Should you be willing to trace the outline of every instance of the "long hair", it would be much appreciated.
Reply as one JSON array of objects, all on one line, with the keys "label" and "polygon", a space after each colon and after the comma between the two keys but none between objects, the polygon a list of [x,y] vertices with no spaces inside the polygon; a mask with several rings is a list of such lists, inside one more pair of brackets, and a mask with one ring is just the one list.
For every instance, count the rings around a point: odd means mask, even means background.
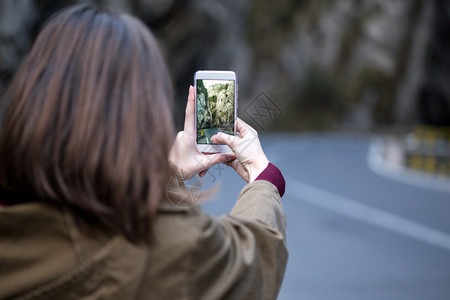
[{"label": "long hair", "polygon": [[2,100],[3,122],[0,135],[0,186],[14,195],[69,206],[74,213],[88,220],[94,220],[106,229],[123,234],[128,240],[135,243],[151,242],[151,226],[159,201],[163,198],[172,171],[168,161],[168,155],[174,136],[174,131],[170,108],[172,96],[172,83],[164,58],[154,37],[144,24],[127,14],[115,13],[88,6],[76,6],[60,12],[49,21],[38,36],[31,50],[13,79]]}]

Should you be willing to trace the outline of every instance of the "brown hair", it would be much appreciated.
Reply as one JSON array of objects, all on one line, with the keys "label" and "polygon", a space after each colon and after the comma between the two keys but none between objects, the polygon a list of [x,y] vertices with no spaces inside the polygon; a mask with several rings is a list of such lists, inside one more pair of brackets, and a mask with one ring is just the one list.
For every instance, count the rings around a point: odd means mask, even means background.
[{"label": "brown hair", "polygon": [[76,6],[58,13],[43,29],[9,87],[2,101],[3,124],[0,137],[0,182],[3,187],[18,197],[30,197],[42,201],[65,204],[78,214],[88,219],[95,220],[106,229],[123,234],[132,243],[150,242],[151,224],[158,204],[164,195],[172,171],[167,160],[174,135],[170,106],[172,95],[172,85],[168,69],[156,40],[143,23],[128,15],[111,12],[88,6]]}]

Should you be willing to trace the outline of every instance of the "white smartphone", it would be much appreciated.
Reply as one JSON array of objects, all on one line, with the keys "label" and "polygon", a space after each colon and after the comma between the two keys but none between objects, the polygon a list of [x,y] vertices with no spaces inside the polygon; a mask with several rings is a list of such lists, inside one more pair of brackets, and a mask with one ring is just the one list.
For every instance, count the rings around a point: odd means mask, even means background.
[{"label": "white smartphone", "polygon": [[195,98],[195,124],[197,135],[197,146],[200,152],[209,153],[232,153],[231,149],[226,145],[215,145],[210,138],[220,131],[232,135],[236,135],[236,129],[235,124],[237,116],[237,109],[238,87],[236,74],[232,71],[209,71],[203,70],[196,72],[194,76]]}]

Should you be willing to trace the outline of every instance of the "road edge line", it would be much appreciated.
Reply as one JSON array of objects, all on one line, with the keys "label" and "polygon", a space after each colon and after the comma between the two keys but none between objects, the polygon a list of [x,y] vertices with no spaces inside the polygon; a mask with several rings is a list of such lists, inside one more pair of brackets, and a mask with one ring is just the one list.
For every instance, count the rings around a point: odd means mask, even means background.
[{"label": "road edge line", "polygon": [[288,189],[285,191],[288,195],[302,201],[346,216],[377,227],[385,229],[430,245],[445,249],[450,251],[450,234],[438,230],[385,211],[366,205],[351,199],[336,195],[327,191],[300,181],[292,177],[286,176]]}]

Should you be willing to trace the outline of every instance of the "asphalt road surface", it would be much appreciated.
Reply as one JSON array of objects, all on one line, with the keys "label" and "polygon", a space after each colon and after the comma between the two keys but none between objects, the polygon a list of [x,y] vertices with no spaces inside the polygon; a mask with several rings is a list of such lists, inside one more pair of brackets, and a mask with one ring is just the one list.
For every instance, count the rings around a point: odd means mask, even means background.
[{"label": "asphalt road surface", "polygon": [[217,128],[209,128],[207,129],[203,129],[203,133],[205,133],[199,138],[198,142],[202,144],[212,144],[211,139],[211,137],[219,132],[219,129]]},{"label": "asphalt road surface", "polygon": [[[392,170],[380,160],[373,137],[357,137],[345,135],[314,135],[274,134],[261,136],[261,141],[269,159],[281,169],[287,181],[287,187],[283,202],[287,215],[287,237],[290,256],[286,273],[279,299],[397,299],[450,300],[450,179],[437,178],[420,174]],[[229,212],[245,182],[231,169],[222,165],[213,167],[202,180],[203,187],[219,184],[220,188],[214,200],[203,205],[206,211],[218,215]]]},{"label": "asphalt road surface", "polygon": [[218,133],[219,132],[223,132],[229,134],[233,134],[233,131],[229,131],[221,130],[218,128],[209,128],[207,129],[203,129],[203,133],[204,133],[198,140],[199,143],[204,144],[213,144],[211,141],[211,137]]}]

